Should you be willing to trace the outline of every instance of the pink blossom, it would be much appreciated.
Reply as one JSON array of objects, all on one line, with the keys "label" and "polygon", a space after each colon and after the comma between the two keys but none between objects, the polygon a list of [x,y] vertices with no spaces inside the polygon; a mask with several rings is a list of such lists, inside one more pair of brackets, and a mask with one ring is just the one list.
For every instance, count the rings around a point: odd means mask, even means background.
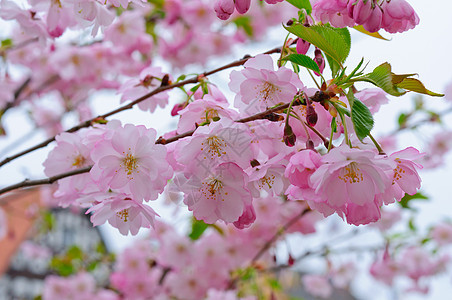
[{"label": "pink blossom", "polygon": [[439,246],[443,246],[448,244],[452,244],[452,224],[450,223],[442,222],[433,227],[431,231],[430,235],[432,238]]},{"label": "pink blossom", "polygon": [[250,7],[251,3],[251,0],[235,0],[235,7],[238,13],[243,14],[247,12]]},{"label": "pink blossom", "polygon": [[179,115],[181,115],[178,125],[177,132],[182,133],[192,130],[196,129],[196,124],[209,123],[225,117],[229,119],[234,119],[238,118],[238,114],[235,111],[228,109],[228,105],[221,102],[216,101],[213,97],[207,94],[202,99],[196,100],[192,102],[187,106],[183,109],[179,111]]},{"label": "pink blossom", "polygon": [[172,176],[172,169],[165,160],[167,152],[164,146],[155,144],[156,132],[154,129],[148,129],[143,126],[135,126],[127,123],[125,126],[109,130],[103,140],[99,141],[95,146],[91,153],[94,165],[90,172],[93,179],[103,190],[107,191],[111,189],[118,191],[132,194],[135,200],[141,201],[142,199],[149,200],[157,199],[158,194],[162,192],[167,182]]},{"label": "pink blossom", "polygon": [[265,55],[261,54],[247,61],[244,65],[244,70],[231,72],[229,86],[232,91],[236,93],[234,104],[241,112],[247,115],[253,114],[264,110],[269,107],[274,106],[280,103],[288,103],[292,101],[298,89],[304,87],[296,74],[289,69],[282,67],[274,71],[273,61],[270,55]]},{"label": "pink blossom", "polygon": [[[406,193],[410,195],[414,195],[420,187],[421,181],[416,169],[422,169],[422,165],[415,162],[415,160],[419,160],[424,154],[421,153],[416,149],[412,147],[409,147],[405,149],[391,154],[389,158],[394,160],[398,164],[394,170],[393,181],[392,185],[394,189],[398,189],[400,191],[396,194]],[[401,200],[400,199],[396,197],[397,200]]]},{"label": "pink blossom", "polygon": [[246,187],[247,181],[246,175],[240,167],[234,163],[223,163],[212,169],[210,175],[199,178],[195,176],[190,177],[187,183],[180,187],[185,194],[184,202],[188,205],[189,210],[193,212],[196,219],[203,220],[207,223],[212,224],[218,220],[222,220],[227,223],[236,222],[243,213],[245,208],[245,204],[251,203],[252,199],[249,191]]},{"label": "pink blossom", "polygon": [[383,15],[382,26],[386,31],[390,33],[403,32],[413,28],[419,24],[419,17],[409,3],[404,0],[393,0],[389,1],[383,1],[381,7],[383,11]]},{"label": "pink blossom", "polygon": [[[119,90],[119,93],[122,93],[121,103],[130,100],[134,100],[145,95],[146,94],[159,87],[161,83],[161,79],[164,77],[165,73],[163,73],[160,67],[153,67],[151,66],[141,71],[139,78],[129,80],[123,84]],[[137,104],[139,108],[145,111],[149,110],[150,112],[154,112],[157,106],[165,107],[168,102],[168,92],[162,92],[153,96],[148,99]]]},{"label": "pink blossom", "polygon": [[309,274],[302,277],[302,281],[303,285],[307,292],[314,296],[322,298],[329,298],[332,294],[333,291],[331,286],[328,280],[325,276]]},{"label": "pink blossom", "polygon": [[155,216],[158,216],[156,212],[150,207],[137,202],[131,199],[130,195],[110,193],[92,195],[99,200],[97,204],[90,208],[86,213],[94,212],[91,217],[91,221],[95,227],[108,221],[110,225],[118,229],[121,234],[126,235],[130,232],[132,235],[136,235],[141,227],[145,228],[149,228],[154,225]]},{"label": "pink blossom", "polygon": [[401,264],[404,269],[404,273],[411,278],[416,281],[425,276],[431,276],[443,270],[442,266],[444,266],[444,264],[448,259],[447,257],[439,258],[433,258],[431,253],[427,252],[427,250],[423,248],[417,246],[413,246],[406,249],[400,254],[401,260]]},{"label": "pink blossom", "polygon": [[226,20],[231,16],[234,11],[234,0],[218,0],[215,2],[214,9],[218,18],[222,20]]},{"label": "pink blossom", "polygon": [[289,184],[288,180],[284,176],[286,161],[281,154],[276,156],[263,162],[262,163],[252,168],[251,167],[246,171],[249,175],[249,179],[250,183],[249,186],[250,190],[255,198],[259,198],[262,191],[264,191],[270,195],[281,195],[287,188]]},{"label": "pink blossom", "polygon": [[370,270],[371,275],[375,278],[381,281],[390,286],[392,285],[395,277],[403,272],[399,263],[395,261],[391,258],[387,249],[386,249],[384,254],[382,260],[376,261],[371,265]]},{"label": "pink blossom", "polygon": [[313,6],[313,16],[319,21],[323,23],[329,23],[335,27],[353,27],[355,24],[354,20],[348,15],[347,5],[349,1],[347,0],[318,0]]},{"label": "pink blossom", "polygon": [[345,145],[333,149],[327,154],[322,157],[323,165],[318,168],[310,178],[310,183],[317,193],[312,202],[323,203],[335,210],[339,215],[346,214],[348,222],[356,225],[369,223],[378,220],[380,216],[379,207],[379,203],[375,202],[377,195],[382,194],[390,187],[391,179],[385,172],[393,170],[395,164],[375,156],[375,152],[367,150],[351,149]]},{"label": "pink blossom", "polygon": [[255,222],[256,218],[256,214],[254,208],[251,203],[247,205],[246,204],[242,214],[237,221],[233,222],[234,226],[239,229],[249,228],[248,227]]},{"label": "pink blossom", "polygon": [[384,104],[387,104],[389,100],[388,101],[387,95],[382,89],[376,88],[367,88],[355,93],[355,97],[365,104],[373,114],[374,114],[379,111],[380,106]]},{"label": "pink blossom", "polygon": [[219,121],[211,123],[206,126],[202,126],[198,128],[190,139],[180,141],[176,146],[175,153],[177,161],[181,164],[185,166],[184,171],[188,177],[192,174],[199,176],[203,176],[209,173],[210,169],[223,162],[228,162],[232,161],[238,165],[243,169],[247,168],[253,158],[253,154],[250,147],[251,139],[251,135],[246,125],[234,122],[224,118]]},{"label": "pink blossom", "polygon": [[381,212],[381,217],[379,221],[374,224],[378,229],[384,232],[389,230],[389,229],[393,227],[393,225],[400,221],[402,218],[400,209],[394,210],[382,209]]},{"label": "pink blossom", "polygon": [[306,55],[307,51],[308,52],[310,45],[310,43],[300,38],[297,41],[296,46],[296,50],[298,54],[301,54]]}]

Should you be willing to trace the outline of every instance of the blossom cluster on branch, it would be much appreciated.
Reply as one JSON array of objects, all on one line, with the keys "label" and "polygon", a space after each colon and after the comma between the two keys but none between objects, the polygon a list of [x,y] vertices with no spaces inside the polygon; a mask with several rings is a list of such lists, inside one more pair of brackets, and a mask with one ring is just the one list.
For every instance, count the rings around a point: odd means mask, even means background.
[{"label": "blossom cluster on branch", "polygon": [[[121,256],[111,277],[111,290],[96,290],[89,274],[81,273],[68,279],[52,277],[47,280],[43,299],[69,299],[74,292],[64,288],[68,281],[85,289],[78,299],[150,299],[274,299],[274,290],[262,292],[249,287],[249,278],[259,279],[255,272],[282,267],[271,259],[270,248],[285,233],[314,233],[315,223],[335,213],[351,225],[364,225],[384,219],[384,207],[398,201],[405,206],[407,201],[420,196],[421,179],[418,172],[430,157],[411,146],[398,151],[378,142],[372,134],[375,113],[389,101],[388,95],[399,97],[409,92],[439,97],[444,95],[428,90],[413,74],[394,74],[388,61],[368,71],[363,59],[356,67],[346,62],[352,45],[349,27],[378,38],[380,28],[390,33],[405,32],[420,23],[417,14],[405,0],[297,0],[220,0],[216,1],[190,0],[106,0],[30,0],[21,6],[10,0],[0,0],[0,18],[14,21],[10,38],[4,39],[0,49],[3,63],[13,70],[0,74],[0,117],[10,109],[28,107],[35,125],[46,130],[50,139],[1,161],[0,167],[53,142],[53,148],[43,163],[46,179],[24,181],[0,190],[0,194],[19,188],[57,182],[52,200],[57,206],[85,208],[94,226],[108,223],[124,235],[136,235],[141,228],[153,228],[152,237],[158,245],[142,244]],[[241,59],[200,74],[174,76],[177,71],[186,70],[193,64],[206,65],[209,59],[230,53],[235,45],[265,38],[268,29],[282,23],[287,35],[277,48],[254,56],[246,55]],[[391,285],[393,276],[403,273],[415,282],[413,290],[426,291],[418,283],[419,278],[432,276],[443,271],[448,256],[443,256],[423,265],[404,264],[390,257],[388,240],[383,258],[372,265],[371,274]],[[122,111],[135,107],[152,115],[169,104],[173,89],[180,89],[184,98],[172,108],[169,118],[178,119],[175,128],[159,137],[155,129],[135,124],[124,124],[113,116]],[[193,236],[187,237],[160,220],[156,204],[162,197],[181,198],[185,208],[193,214]],[[350,280],[340,269],[331,268],[327,276],[304,277],[303,281],[308,291],[317,296],[329,297],[329,279],[339,288],[347,287]],[[119,93],[122,106],[96,118],[86,100],[101,89]],[[233,98],[208,77],[234,67],[227,83]],[[416,261],[428,256],[423,247],[406,247],[404,256]],[[432,239],[450,242],[450,226],[435,228]],[[75,112],[80,123],[64,132],[63,124],[67,115]],[[400,130],[406,128],[410,115],[400,121]],[[207,274],[205,281],[196,280],[197,274]],[[45,107],[43,99],[52,103],[52,107]],[[170,65],[161,68],[159,60]],[[74,40],[73,34],[85,32]]]}]

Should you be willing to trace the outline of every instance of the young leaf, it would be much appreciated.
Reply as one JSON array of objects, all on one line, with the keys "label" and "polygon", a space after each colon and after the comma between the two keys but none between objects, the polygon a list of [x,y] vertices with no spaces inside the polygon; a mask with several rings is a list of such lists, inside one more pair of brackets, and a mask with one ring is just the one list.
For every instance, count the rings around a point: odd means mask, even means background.
[{"label": "young leaf", "polygon": [[400,96],[405,95],[406,91],[396,86],[393,82],[393,74],[391,71],[391,65],[386,62],[375,68],[372,72],[362,76],[353,79],[353,81],[365,81],[373,84],[379,87],[389,94],[395,96]]},{"label": "young leaf", "polygon": [[379,32],[374,32],[372,33],[368,31],[361,25],[358,25],[353,27],[354,29],[369,36],[379,39],[386,40],[384,41],[389,41],[389,39],[385,38],[382,36],[381,36]]},{"label": "young leaf", "polygon": [[299,9],[303,9],[304,8],[308,14],[309,15],[310,15],[312,11],[312,7],[310,1],[308,0],[285,0],[288,2]]},{"label": "young leaf", "polygon": [[398,83],[397,86],[406,90],[412,91],[417,93],[424,94],[437,97],[442,97],[445,95],[433,92],[427,89],[426,88],[422,82],[414,78],[404,78],[402,82]]},{"label": "young leaf", "polygon": [[200,220],[193,219],[192,224],[192,230],[189,236],[192,240],[196,240],[200,238],[204,232],[208,227],[208,224]]},{"label": "young leaf", "polygon": [[341,34],[327,25],[315,25],[310,27],[306,27],[300,24],[296,24],[285,28],[290,32],[316,46],[324,52],[328,56],[335,60],[337,64],[341,66],[349,54],[350,46]]},{"label": "young leaf", "polygon": [[320,73],[320,70],[317,64],[314,60],[307,56],[302,54],[291,54],[287,56],[282,59],[285,60],[292,62],[296,64],[314,71]]},{"label": "young leaf", "polygon": [[401,200],[399,203],[403,208],[410,209],[414,210],[413,209],[410,205],[410,202],[413,200],[428,200],[428,197],[419,192],[417,194],[411,195],[406,194]]},{"label": "young leaf", "polygon": [[366,105],[361,102],[361,101],[354,97],[353,93],[350,89],[350,91],[347,95],[347,97],[351,106],[351,119],[356,133],[358,138],[362,141],[366,136],[368,136],[374,125],[373,117]]}]

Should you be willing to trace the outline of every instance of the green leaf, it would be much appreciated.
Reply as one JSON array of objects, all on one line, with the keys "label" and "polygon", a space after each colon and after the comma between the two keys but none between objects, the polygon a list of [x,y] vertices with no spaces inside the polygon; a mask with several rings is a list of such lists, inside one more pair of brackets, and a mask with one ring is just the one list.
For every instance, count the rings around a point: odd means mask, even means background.
[{"label": "green leaf", "polygon": [[77,259],[82,260],[83,256],[83,252],[78,246],[74,245],[67,250],[66,255],[68,259],[72,260]]},{"label": "green leaf", "polygon": [[357,136],[361,141],[368,136],[374,125],[373,117],[370,111],[365,104],[363,104],[359,99],[355,98],[353,93],[350,88],[349,94],[348,92],[347,97],[351,106],[351,119],[354,126],[355,132]]},{"label": "green leaf", "polygon": [[13,43],[12,39],[8,38],[1,41],[1,47],[4,48],[9,47],[13,45]]},{"label": "green leaf", "polygon": [[283,58],[283,60],[289,61],[301,66],[307,68],[316,72],[320,73],[320,70],[317,64],[314,60],[307,56],[302,54],[291,54]]},{"label": "green leaf", "polygon": [[344,31],[337,31],[331,27],[327,25],[315,25],[310,27],[306,27],[300,24],[296,24],[285,28],[290,32],[314,45],[323,51],[326,55],[331,57],[340,67],[348,55],[350,50],[350,46],[346,40]]},{"label": "green leaf", "polygon": [[310,1],[308,0],[285,0],[288,2],[299,9],[305,9],[309,15],[310,15],[312,11],[312,7]]},{"label": "green leaf", "polygon": [[401,82],[397,84],[397,86],[406,90],[415,92],[417,93],[429,95],[429,96],[442,97],[445,95],[433,92],[427,89],[426,88],[422,82],[414,78],[404,78]]},{"label": "green leaf", "polygon": [[253,28],[251,25],[251,21],[249,17],[247,16],[239,16],[233,20],[233,24],[234,22],[238,28],[242,28],[248,36],[253,36]]},{"label": "green leaf", "polygon": [[196,240],[200,238],[209,225],[204,222],[200,220],[197,220],[193,218],[192,223],[192,230],[189,236],[192,240]]},{"label": "green leaf", "polygon": [[353,81],[363,81],[371,83],[379,87],[389,94],[395,96],[400,96],[405,95],[406,91],[396,86],[393,82],[393,74],[391,71],[391,65],[386,62],[377,67],[370,73],[353,79]]},{"label": "green leaf", "polygon": [[379,39],[386,40],[384,41],[389,41],[389,39],[385,38],[382,36],[381,36],[379,32],[374,32],[372,33],[368,31],[361,25],[358,25],[353,27],[354,29],[369,36]]},{"label": "green leaf", "polygon": [[417,228],[416,227],[414,222],[414,218],[412,216],[409,220],[408,225],[410,230],[414,232],[415,232]]},{"label": "green leaf", "polygon": [[428,197],[419,192],[417,194],[411,195],[406,194],[401,200],[399,203],[403,208],[412,210],[414,209],[410,206],[411,201],[416,200],[428,200]]}]

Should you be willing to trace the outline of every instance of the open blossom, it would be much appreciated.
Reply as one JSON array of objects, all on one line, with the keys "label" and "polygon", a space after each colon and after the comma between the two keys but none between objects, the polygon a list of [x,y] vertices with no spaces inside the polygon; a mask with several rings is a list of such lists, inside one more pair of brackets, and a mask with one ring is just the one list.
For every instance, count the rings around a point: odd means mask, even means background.
[{"label": "open blossom", "polygon": [[173,172],[166,160],[166,156],[167,152],[164,146],[155,144],[156,132],[154,129],[148,129],[143,126],[135,126],[131,124],[127,124],[123,127],[113,129],[105,135],[104,139],[97,143],[91,153],[94,165],[91,171],[91,176],[95,181],[103,190],[108,191],[109,189],[132,194],[135,200],[141,201],[142,199],[149,200],[157,199],[158,194],[162,192]]},{"label": "open blossom", "polygon": [[261,54],[249,60],[244,64],[244,70],[231,72],[229,86],[232,91],[236,93],[234,102],[234,106],[239,109],[241,113],[248,115],[263,111],[267,108],[274,106],[280,103],[289,103],[293,98],[299,89],[303,88],[303,85],[296,74],[288,68],[282,67],[275,72],[272,57],[268,55]]},{"label": "open blossom", "polygon": [[443,222],[436,225],[431,231],[430,235],[433,239],[439,246],[443,246],[448,244],[452,244],[452,224],[450,223]]},{"label": "open blossom", "polygon": [[97,226],[103,224],[107,221],[112,226],[118,229],[121,234],[126,235],[130,232],[132,235],[136,235],[140,228],[149,228],[154,226],[154,221],[157,214],[150,206],[143,204],[132,199],[130,195],[112,192],[108,193],[97,193],[91,196],[97,200],[95,205],[90,208],[87,213],[93,212],[91,219],[93,226]]},{"label": "open blossom", "polygon": [[374,152],[367,150],[351,149],[346,144],[333,149],[327,154],[322,157],[323,165],[318,168],[310,178],[310,184],[315,189],[316,195],[313,199],[308,199],[321,204],[324,204],[333,209],[340,215],[345,214],[349,223],[357,225],[364,224],[378,220],[380,216],[379,207],[380,203],[376,202],[376,196],[385,192],[391,184],[391,177],[387,175],[386,171],[390,171],[395,168],[395,164],[390,161],[384,160],[376,156]]},{"label": "open blossom", "polygon": [[181,116],[178,124],[177,131],[179,133],[183,133],[192,130],[196,129],[196,124],[201,124],[207,122],[218,121],[219,118],[225,117],[229,119],[233,119],[238,118],[238,114],[235,111],[228,109],[228,105],[222,102],[216,101],[213,97],[209,95],[205,95],[204,98],[196,100],[192,102],[177,113]]},{"label": "open blossom", "polygon": [[326,276],[309,274],[304,276],[303,275],[302,281],[303,285],[308,293],[309,293],[314,296],[322,298],[329,298],[332,294],[333,291],[331,286]]},{"label": "open blossom", "polygon": [[211,170],[211,174],[203,178],[199,178],[196,176],[191,176],[185,184],[180,187],[185,194],[184,203],[188,205],[189,210],[193,212],[194,217],[211,224],[218,220],[222,220],[227,223],[231,223],[237,221],[244,211],[245,205],[251,203],[252,199],[250,192],[246,187],[247,181],[247,175],[236,163],[222,163]]},{"label": "open blossom", "polygon": [[[134,100],[145,95],[150,92],[154,89],[159,87],[162,79],[165,75],[162,71],[160,67],[153,67],[151,66],[141,71],[139,78],[131,79],[124,83],[119,90],[119,93],[122,93],[121,102],[129,100]],[[165,107],[168,102],[168,92],[162,92],[153,96],[148,99],[137,104],[139,108],[145,111],[149,110],[150,112],[154,112],[157,106]]]},{"label": "open blossom", "polygon": [[348,16],[347,6],[348,0],[318,0],[313,6],[313,15],[315,18],[323,23],[329,23],[335,27],[352,27],[355,23],[353,19]]},{"label": "open blossom", "polygon": [[420,20],[418,16],[414,10],[408,2],[404,0],[393,0],[389,1],[384,1],[381,5],[383,11],[383,15],[382,24],[383,29],[390,33],[403,32],[413,28],[418,25]]},{"label": "open blossom", "polygon": [[203,176],[209,173],[210,169],[224,162],[234,162],[243,169],[247,168],[250,162],[253,158],[253,154],[250,145],[252,137],[246,125],[223,118],[219,121],[210,123],[209,125],[198,127],[190,139],[180,141],[176,146],[175,153],[177,161],[185,167],[184,171],[187,177],[193,174],[197,176]]}]

